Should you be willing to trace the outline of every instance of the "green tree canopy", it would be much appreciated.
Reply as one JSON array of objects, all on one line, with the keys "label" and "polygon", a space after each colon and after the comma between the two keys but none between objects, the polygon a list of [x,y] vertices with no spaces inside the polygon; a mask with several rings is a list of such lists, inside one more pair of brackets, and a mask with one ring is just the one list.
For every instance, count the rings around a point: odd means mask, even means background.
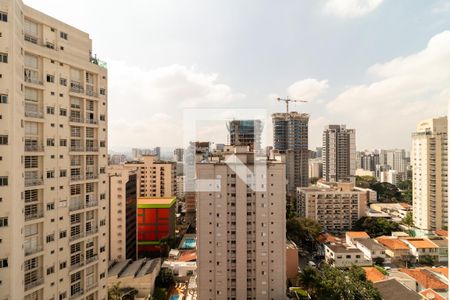
[{"label": "green tree canopy", "polygon": [[316,238],[323,230],[322,226],[314,220],[306,218],[299,217],[297,218],[291,218],[287,220],[286,225],[286,229],[287,237],[292,240],[299,245]]},{"label": "green tree canopy", "polygon": [[363,217],[355,223],[355,230],[364,231],[368,233],[372,238],[384,235],[390,235],[394,231],[401,231],[399,224],[396,223],[384,218]]}]

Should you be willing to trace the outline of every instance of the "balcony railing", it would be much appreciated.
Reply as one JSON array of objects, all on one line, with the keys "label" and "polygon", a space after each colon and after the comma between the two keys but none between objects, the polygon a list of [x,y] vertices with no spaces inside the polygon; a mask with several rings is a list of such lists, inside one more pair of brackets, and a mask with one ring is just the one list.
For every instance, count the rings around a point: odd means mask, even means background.
[{"label": "balcony railing", "polygon": [[26,256],[27,256],[43,251],[43,245],[37,245],[34,247],[26,248],[24,249],[25,255]]},{"label": "balcony railing", "polygon": [[86,207],[93,207],[98,205],[98,201],[96,200],[88,200],[90,201],[86,201]]},{"label": "balcony railing", "polygon": [[97,152],[98,150],[98,146],[90,145],[92,146],[86,146],[86,151],[89,152]]},{"label": "balcony railing", "polygon": [[84,151],[84,147],[81,145],[71,145],[70,147],[70,151],[75,152],[82,152]]},{"label": "balcony railing", "polygon": [[24,147],[24,151],[27,152],[43,152],[44,150],[44,146],[41,144],[25,144]]},{"label": "balcony railing", "polygon": [[98,174],[96,173],[87,173],[86,175],[86,179],[89,180],[96,179],[98,178]]},{"label": "balcony railing", "polygon": [[98,124],[98,120],[96,119],[91,119],[87,118],[86,121],[86,123],[91,124]]},{"label": "balcony railing", "polygon": [[90,285],[87,286],[85,290],[86,292],[86,293],[98,287],[98,282],[97,282],[95,283],[94,283]]},{"label": "balcony railing", "polygon": [[25,291],[27,291],[44,283],[44,278],[40,278],[36,280],[27,284],[25,284]]},{"label": "balcony railing", "polygon": [[35,220],[36,219],[43,218],[44,214],[42,210],[39,210],[34,212],[28,213],[26,213],[25,216],[25,221]]},{"label": "balcony railing", "polygon": [[70,122],[84,123],[83,122],[83,118],[80,116],[70,116]]},{"label": "balcony railing", "polygon": [[85,233],[84,232],[80,232],[80,233],[73,235],[70,236],[69,241],[71,242],[79,239],[84,237],[85,235]]},{"label": "balcony railing", "polygon": [[70,266],[70,271],[73,271],[78,269],[85,265],[85,262],[84,261],[80,261],[80,262],[74,264]]},{"label": "balcony railing", "polygon": [[82,289],[80,289],[80,290],[76,292],[71,295],[70,300],[72,300],[76,299],[80,297],[84,294],[84,290]]},{"label": "balcony railing", "polygon": [[98,233],[98,228],[96,227],[92,228],[90,229],[92,230],[86,231],[86,236],[92,235]]},{"label": "balcony railing", "polygon": [[78,175],[71,175],[71,181],[79,181],[84,180],[84,176],[80,174],[76,174]]},{"label": "balcony railing", "polygon": [[78,93],[84,93],[84,88],[81,83],[73,81],[71,81],[70,90],[71,92]]},{"label": "balcony railing", "polygon": [[25,186],[27,187],[34,186],[38,186],[43,184],[43,180],[41,176],[41,178],[35,177],[37,178],[25,178]]},{"label": "balcony railing", "polygon": [[90,90],[86,90],[86,95],[93,97],[98,97],[98,93],[94,91]]},{"label": "balcony railing", "polygon": [[85,263],[86,265],[95,261],[98,260],[98,256],[99,255],[95,254],[94,255],[88,258],[87,257]]},{"label": "balcony railing", "polygon": [[84,203],[81,201],[77,202],[71,202],[69,207],[69,211],[76,211],[82,209],[84,209]]},{"label": "balcony railing", "polygon": [[29,110],[25,109],[25,115],[26,117],[37,118],[42,118],[44,117],[44,113],[42,111],[34,110]]}]

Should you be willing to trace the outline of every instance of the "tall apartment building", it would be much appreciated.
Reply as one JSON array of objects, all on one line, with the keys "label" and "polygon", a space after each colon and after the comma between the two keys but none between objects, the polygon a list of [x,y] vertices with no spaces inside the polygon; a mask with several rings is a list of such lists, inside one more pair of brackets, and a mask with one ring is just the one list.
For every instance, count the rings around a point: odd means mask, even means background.
[{"label": "tall apartment building", "polygon": [[128,167],[133,167],[138,169],[138,180],[137,178],[138,197],[170,197],[176,195],[176,163],[174,162],[158,160],[157,155],[143,155],[139,161],[128,162],[124,165]]},{"label": "tall apartment building", "polygon": [[261,120],[232,120],[227,125],[229,133],[230,145],[237,146],[249,146],[253,149],[260,150],[261,148],[261,143],[262,125]]},{"label": "tall apartment building", "polygon": [[309,178],[308,174],[309,168],[308,131],[309,115],[305,113],[289,112],[291,113],[276,113],[272,115],[273,127],[273,135],[274,139],[273,143],[274,149],[286,154],[286,174],[289,194],[294,195],[297,187],[305,187],[309,185]]},{"label": "tall apartment building", "polygon": [[297,206],[299,216],[315,220],[321,224],[327,232],[340,233],[352,229],[358,219],[365,216],[368,201],[369,201],[366,191],[355,190],[352,183],[347,183],[339,182],[334,185],[305,188],[297,188]]},{"label": "tall apartment building", "polygon": [[173,159],[176,162],[183,162],[184,158],[184,149],[182,148],[176,148],[175,150],[174,148]]},{"label": "tall apartment building", "polygon": [[395,149],[391,150],[381,150],[380,153],[380,164],[382,165],[389,166],[389,168],[395,170],[400,173],[406,173],[408,165],[408,162],[406,152],[404,149]]},{"label": "tall apartment building", "polygon": [[107,71],[99,60],[91,56],[92,42],[88,34],[24,5],[21,0],[2,0],[0,4],[0,115],[0,299],[24,299],[28,300],[53,299],[107,299],[106,283],[108,235],[107,164]]},{"label": "tall apartment building", "polygon": [[123,165],[114,165],[108,167],[109,183],[109,228],[111,235],[109,241],[109,260],[137,259],[137,221],[136,217],[137,213],[137,168],[133,168]]},{"label": "tall apartment building", "polygon": [[358,151],[356,155],[357,157],[356,168],[375,172],[376,170],[376,166],[380,164],[380,157],[379,153],[359,152]]},{"label": "tall apartment building", "polygon": [[448,225],[448,130],[447,117],[441,117],[422,121],[418,124],[416,132],[412,136],[412,144],[411,159],[413,175],[413,213],[415,225],[419,228],[429,230],[436,230]]},{"label": "tall apartment building", "polygon": [[348,181],[355,175],[356,165],[356,154],[355,131],[354,129],[347,129],[345,125],[330,125],[325,128],[323,135],[322,159],[323,167],[323,175],[325,180],[329,182]]},{"label": "tall apartment building", "polygon": [[[211,158],[208,162],[198,163],[196,170],[198,179],[220,179],[220,187],[218,191],[211,192],[197,191],[197,274],[198,298],[208,300],[213,299],[285,299],[286,274],[285,251],[286,244],[285,231],[285,187],[286,183],[285,174],[285,164],[279,160],[269,160],[261,162],[268,167],[262,185],[265,191],[254,191],[254,183],[247,184],[247,180],[254,180],[253,173],[255,169],[255,158],[249,147],[241,146],[236,147],[226,146],[223,155]],[[244,171],[238,175],[234,172],[235,166],[223,162],[234,155],[245,165]]]}]

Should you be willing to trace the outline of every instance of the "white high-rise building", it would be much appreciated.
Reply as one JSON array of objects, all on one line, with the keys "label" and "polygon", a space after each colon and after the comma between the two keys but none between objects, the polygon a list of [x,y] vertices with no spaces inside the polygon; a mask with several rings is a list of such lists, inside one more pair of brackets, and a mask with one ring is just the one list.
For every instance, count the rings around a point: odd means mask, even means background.
[{"label": "white high-rise building", "polygon": [[88,34],[24,5],[21,0],[1,0],[0,5],[0,167],[0,299],[16,300],[81,299],[107,299],[106,278],[108,258],[108,193],[106,168],[107,164],[107,71],[104,64],[92,56],[92,42]]},{"label": "white high-rise building", "polygon": [[355,175],[356,165],[356,154],[355,131],[354,129],[347,129],[345,125],[330,125],[325,128],[323,135],[322,162],[324,179],[329,182],[348,181]]},{"label": "white high-rise building", "polygon": [[[197,179],[220,179],[219,191],[211,191],[197,192],[197,255],[198,273],[197,282],[199,299],[284,299],[286,286],[286,269],[285,254],[286,250],[285,225],[285,205],[286,191],[285,164],[280,159],[263,162],[267,167],[267,173],[262,176],[263,180],[262,187],[265,191],[255,191],[247,185],[246,179],[251,177],[255,169],[254,156],[247,146],[226,146],[222,155],[218,157],[212,157],[209,161],[196,164]],[[233,155],[245,165],[245,171],[237,175],[225,160],[230,159]]]},{"label": "white high-rise building", "polygon": [[422,229],[431,230],[440,229],[448,225],[448,130],[447,117],[441,117],[422,121],[418,124],[416,132],[412,136],[412,143],[411,160],[413,176],[413,211],[415,226]]}]

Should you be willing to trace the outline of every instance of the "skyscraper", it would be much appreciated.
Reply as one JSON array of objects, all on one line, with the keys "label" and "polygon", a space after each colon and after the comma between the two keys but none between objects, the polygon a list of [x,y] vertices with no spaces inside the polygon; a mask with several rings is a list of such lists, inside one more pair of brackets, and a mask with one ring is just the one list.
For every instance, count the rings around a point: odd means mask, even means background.
[{"label": "skyscraper", "polygon": [[92,42],[88,34],[24,5],[21,0],[5,0],[0,2],[0,49],[0,72],[2,76],[0,84],[0,193],[0,299],[86,299],[90,300],[107,298],[106,275],[108,259],[108,194],[106,169],[107,163],[107,71],[104,64],[92,56]]},{"label": "skyscraper", "polygon": [[345,125],[330,125],[325,128],[323,135],[322,159],[323,167],[323,175],[326,181],[332,182],[345,181],[349,181],[354,176],[356,168],[356,154],[355,131],[354,129],[347,129]]},{"label": "skyscraper", "polygon": [[416,132],[412,136],[412,144],[411,159],[413,175],[413,211],[415,226],[422,229],[431,230],[440,229],[448,225],[448,132],[447,117],[441,117],[422,121],[418,124]]},{"label": "skyscraper", "polygon": [[228,123],[228,128],[230,141],[230,145],[237,146],[250,146],[252,149],[259,150],[261,149],[261,142],[262,124],[260,120],[234,120]]},{"label": "skyscraper", "polygon": [[289,113],[276,113],[272,115],[273,127],[273,135],[274,139],[273,143],[274,149],[286,154],[286,174],[289,194],[295,196],[297,186],[298,187],[307,187],[309,183],[309,175],[308,177],[309,163],[308,136],[308,127],[309,115],[305,113],[291,112]]},{"label": "skyscraper", "polygon": [[[220,190],[216,191],[197,192],[197,253],[198,274],[197,281],[199,299],[285,299],[286,271],[285,252],[286,247],[285,228],[285,165],[279,160],[271,160],[260,162],[268,167],[263,181],[264,191],[255,191],[246,183],[251,177],[256,165],[253,153],[245,146],[226,146],[222,157],[212,158],[207,162],[197,163],[196,170],[198,179],[220,179]],[[223,162],[234,155],[245,164],[245,174],[234,172],[234,167]]]}]

